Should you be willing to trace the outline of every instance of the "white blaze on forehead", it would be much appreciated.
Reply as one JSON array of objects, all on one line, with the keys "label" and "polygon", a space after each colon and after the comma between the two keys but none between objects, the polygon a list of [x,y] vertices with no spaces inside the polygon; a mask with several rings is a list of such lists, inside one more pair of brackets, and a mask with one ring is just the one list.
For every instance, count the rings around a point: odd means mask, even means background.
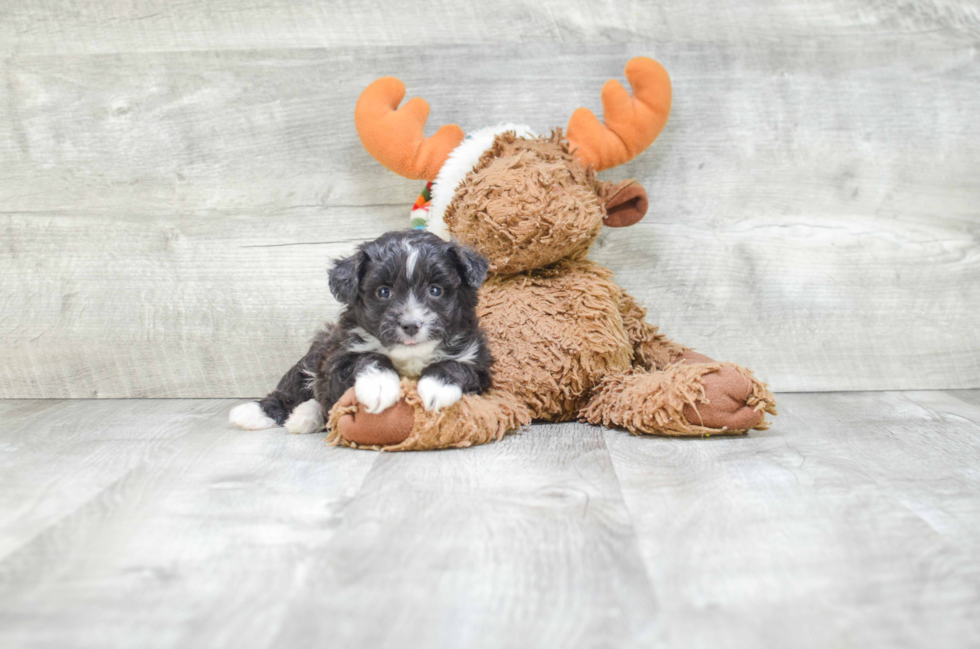
[{"label": "white blaze on forehead", "polygon": [[408,279],[412,278],[418,258],[419,252],[409,241],[405,240],[403,244],[407,254],[406,265],[406,270]]}]

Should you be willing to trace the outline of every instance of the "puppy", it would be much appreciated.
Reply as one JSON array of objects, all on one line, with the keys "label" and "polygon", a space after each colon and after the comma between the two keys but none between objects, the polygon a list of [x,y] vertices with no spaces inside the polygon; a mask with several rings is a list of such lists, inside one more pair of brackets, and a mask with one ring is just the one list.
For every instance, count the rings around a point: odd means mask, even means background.
[{"label": "puppy", "polygon": [[262,429],[284,424],[291,433],[312,433],[324,429],[325,415],[347,390],[354,386],[356,398],[368,413],[380,413],[399,401],[400,377],[419,377],[417,391],[426,410],[439,410],[454,404],[465,393],[480,393],[490,388],[492,359],[476,316],[478,290],[488,271],[488,261],[473,251],[424,231],[397,231],[360,246],[354,255],[337,261],[328,275],[330,291],[345,307],[337,323],[328,325],[316,336],[308,353],[282,377],[276,389],[262,400],[238,406],[230,411],[230,422],[244,429]]}]

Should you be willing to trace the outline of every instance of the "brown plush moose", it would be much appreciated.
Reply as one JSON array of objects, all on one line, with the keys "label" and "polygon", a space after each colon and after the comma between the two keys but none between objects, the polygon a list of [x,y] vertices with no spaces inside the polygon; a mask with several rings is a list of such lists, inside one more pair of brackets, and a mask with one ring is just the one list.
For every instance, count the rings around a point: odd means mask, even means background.
[{"label": "brown plush moose", "polygon": [[594,173],[633,159],[656,139],[668,119],[671,101],[670,80],[664,68],[649,58],[633,58],[624,70],[634,95],[613,79],[602,90],[605,126],[584,107],[574,113],[564,134],[558,129],[540,138],[524,126],[508,125],[478,131],[466,139],[458,125],[443,126],[429,139],[422,134],[429,110],[427,102],[416,98],[397,109],[406,92],[403,83],[389,76],[375,81],[362,93],[355,111],[356,126],[366,150],[386,167],[406,177],[433,180],[427,222],[429,229],[447,238],[451,236],[488,257],[491,274],[482,288],[479,315],[495,360],[493,390],[481,396],[467,396],[445,411],[429,412],[422,407],[411,380],[402,381],[402,401],[380,414],[366,414],[350,391],[330,412],[330,442],[397,450],[469,446],[495,440],[533,420],[558,421],[576,420],[623,428],[635,434],[695,436],[741,433],[766,427],[764,413],[776,414],[773,395],[748,369],[713,360],[667,339],[645,320],[645,309],[615,284],[612,272],[585,258],[603,225],[624,228],[643,218],[649,204],[644,189],[633,180],[614,184],[597,179]]}]

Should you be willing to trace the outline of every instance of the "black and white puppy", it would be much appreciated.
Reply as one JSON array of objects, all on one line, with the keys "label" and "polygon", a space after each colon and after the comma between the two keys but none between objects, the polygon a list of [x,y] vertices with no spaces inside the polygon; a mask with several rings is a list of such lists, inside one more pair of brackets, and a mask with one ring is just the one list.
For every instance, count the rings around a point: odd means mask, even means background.
[{"label": "black and white puppy", "polygon": [[408,230],[387,233],[376,240],[361,245],[352,256],[338,260],[329,273],[329,288],[336,299],[345,305],[337,324],[329,324],[317,334],[308,353],[282,377],[276,389],[262,400],[237,406],[230,413],[230,422],[244,429],[262,429],[284,424],[292,433],[309,433],[324,429],[325,414],[349,388],[354,387],[357,399],[369,413],[381,413],[399,400],[400,377],[419,377],[417,391],[426,410],[438,410],[454,404],[465,393],[481,393],[490,387],[492,359],[476,316],[478,291],[488,271],[488,260],[459,244],[447,242],[428,232]]}]

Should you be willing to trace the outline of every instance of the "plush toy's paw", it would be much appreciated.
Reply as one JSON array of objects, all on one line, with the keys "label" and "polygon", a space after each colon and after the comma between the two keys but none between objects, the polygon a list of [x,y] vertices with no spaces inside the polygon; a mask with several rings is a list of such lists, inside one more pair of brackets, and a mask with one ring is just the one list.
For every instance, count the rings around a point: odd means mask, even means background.
[{"label": "plush toy's paw", "polygon": [[393,406],[399,399],[400,387],[400,380],[397,374],[389,369],[381,369],[376,366],[372,366],[361,372],[356,379],[354,389],[358,402],[362,405],[367,413],[378,414]]},{"label": "plush toy's paw", "polygon": [[[763,421],[766,412],[774,413],[774,400],[764,385],[735,367],[724,366],[701,377],[705,400],[699,400],[694,404],[687,403],[683,409],[683,415],[691,424],[711,428],[733,430],[747,430],[759,426]],[[686,351],[676,359],[687,364],[704,363],[715,363],[712,359],[696,352]]]},{"label": "plush toy's paw", "polygon": [[378,414],[369,413],[363,404],[358,403],[360,399],[356,394],[356,388],[352,388],[342,396],[335,408],[344,413],[334,424],[337,434],[348,442],[363,446],[389,446],[401,443],[411,434],[415,421],[414,409],[402,399]]},{"label": "plush toy's paw", "polygon": [[707,402],[700,401],[693,405],[686,403],[682,412],[689,423],[705,427],[732,430],[747,430],[758,426],[764,418],[764,413],[748,405],[747,401],[753,391],[753,383],[737,370],[731,367],[723,367],[716,371],[705,375],[701,378]]},{"label": "plush toy's paw", "polygon": [[417,392],[426,411],[438,411],[454,404],[462,397],[462,390],[458,385],[448,384],[435,377],[429,376],[421,379],[417,385]]},{"label": "plush toy's paw", "polygon": [[295,434],[307,434],[323,431],[325,424],[324,414],[320,405],[315,399],[311,399],[297,406],[292,412],[284,425],[288,432]]},{"label": "plush toy's paw", "polygon": [[743,433],[751,429],[765,429],[764,413],[776,414],[774,399],[768,389],[747,370],[729,363],[719,363],[699,355],[676,358],[662,370],[652,372],[638,371],[621,374],[610,374],[604,377],[593,398],[580,414],[588,423],[619,426],[637,434],[653,434],[693,436]]}]

